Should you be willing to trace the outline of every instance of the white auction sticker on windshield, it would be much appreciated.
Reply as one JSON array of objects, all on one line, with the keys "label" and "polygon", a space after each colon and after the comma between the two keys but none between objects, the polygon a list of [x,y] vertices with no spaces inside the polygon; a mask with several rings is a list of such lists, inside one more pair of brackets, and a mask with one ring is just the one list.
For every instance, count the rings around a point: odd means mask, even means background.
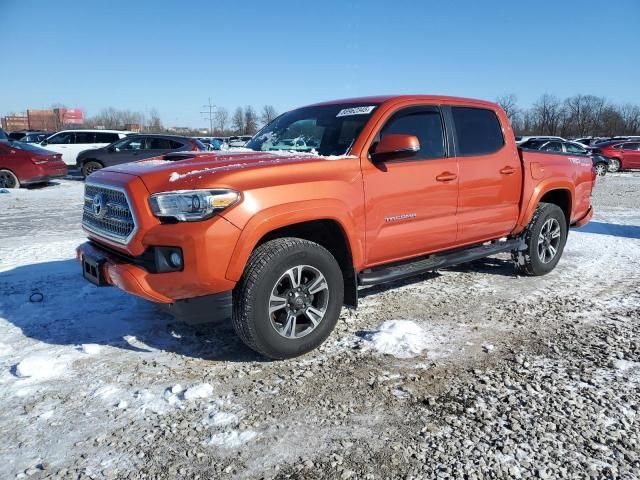
[{"label": "white auction sticker on windshield", "polygon": [[371,113],[375,108],[375,106],[363,106],[357,107],[347,108],[340,110],[336,116],[337,117],[349,116],[354,115],[365,115]]}]

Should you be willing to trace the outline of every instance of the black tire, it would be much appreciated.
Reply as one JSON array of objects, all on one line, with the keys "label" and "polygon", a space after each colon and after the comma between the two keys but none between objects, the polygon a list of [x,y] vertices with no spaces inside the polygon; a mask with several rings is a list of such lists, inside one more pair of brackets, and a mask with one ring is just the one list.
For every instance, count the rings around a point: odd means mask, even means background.
[{"label": "black tire", "polygon": [[615,173],[621,170],[621,163],[620,159],[614,158],[610,158],[610,163],[608,168],[609,172]]},{"label": "black tire", "polygon": [[[525,275],[536,276],[545,275],[554,269],[562,255],[568,234],[566,217],[561,208],[554,204],[540,202],[524,234],[526,249],[522,251],[512,251],[512,257],[517,271]],[[560,236],[551,238],[557,225]],[[549,257],[551,251],[549,245],[555,249],[553,256]],[[547,227],[554,229],[550,232],[544,231]]]},{"label": "black tire", "polygon": [[7,169],[0,169],[0,188],[8,188],[6,189],[20,188],[21,185],[19,180],[15,174],[11,171]]},{"label": "black tire", "polygon": [[[235,331],[245,344],[257,352],[272,359],[282,359],[294,357],[304,354],[316,348],[325,341],[335,327],[343,304],[344,288],[342,272],[335,258],[323,247],[315,243],[297,238],[285,237],[266,242],[255,249],[248,262],[242,277],[233,292],[232,324]],[[277,322],[276,316],[284,314],[287,318],[291,313],[289,307],[282,307],[278,312],[270,313],[272,293],[286,278],[286,272],[298,266],[304,266],[320,273],[326,281],[326,304],[322,318],[314,327],[306,313],[301,313],[299,327],[303,327],[306,321],[312,330],[300,338],[286,337],[276,329],[283,324]],[[317,300],[325,293],[316,293]],[[286,297],[292,292],[280,294]],[[297,328],[294,321],[293,332]]]},{"label": "black tire", "polygon": [[85,178],[89,176],[92,173],[105,167],[100,163],[101,162],[91,160],[84,163],[82,167],[82,171],[83,175]]},{"label": "black tire", "polygon": [[596,164],[594,168],[598,176],[605,176],[607,172],[608,166],[606,163],[601,162]]}]

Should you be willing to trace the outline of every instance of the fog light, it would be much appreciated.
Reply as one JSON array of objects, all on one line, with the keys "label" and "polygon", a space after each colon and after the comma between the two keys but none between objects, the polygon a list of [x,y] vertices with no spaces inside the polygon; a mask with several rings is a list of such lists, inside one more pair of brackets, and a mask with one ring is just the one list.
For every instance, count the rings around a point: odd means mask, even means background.
[{"label": "fog light", "polygon": [[169,257],[169,261],[172,267],[178,269],[182,268],[182,258],[180,253],[175,251],[171,253]]}]

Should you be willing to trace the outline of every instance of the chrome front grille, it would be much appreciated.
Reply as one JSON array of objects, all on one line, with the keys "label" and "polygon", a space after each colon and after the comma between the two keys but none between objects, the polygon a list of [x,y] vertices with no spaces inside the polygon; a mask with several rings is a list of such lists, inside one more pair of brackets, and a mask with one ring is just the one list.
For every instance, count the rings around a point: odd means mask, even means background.
[{"label": "chrome front grille", "polygon": [[136,232],[136,221],[125,191],[120,188],[90,183],[85,183],[85,189],[83,219],[83,227],[90,232],[120,244],[126,244]]}]

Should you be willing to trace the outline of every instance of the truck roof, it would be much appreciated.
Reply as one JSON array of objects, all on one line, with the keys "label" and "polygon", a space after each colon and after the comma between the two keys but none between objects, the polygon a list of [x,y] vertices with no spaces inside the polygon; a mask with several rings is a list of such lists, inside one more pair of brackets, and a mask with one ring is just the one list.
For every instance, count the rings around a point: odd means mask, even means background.
[{"label": "truck roof", "polygon": [[364,103],[381,104],[389,102],[414,101],[426,101],[436,103],[469,103],[494,107],[495,103],[483,100],[460,97],[439,95],[405,94],[401,95],[388,95],[360,97],[327,101],[309,105],[311,106],[356,103]]}]

